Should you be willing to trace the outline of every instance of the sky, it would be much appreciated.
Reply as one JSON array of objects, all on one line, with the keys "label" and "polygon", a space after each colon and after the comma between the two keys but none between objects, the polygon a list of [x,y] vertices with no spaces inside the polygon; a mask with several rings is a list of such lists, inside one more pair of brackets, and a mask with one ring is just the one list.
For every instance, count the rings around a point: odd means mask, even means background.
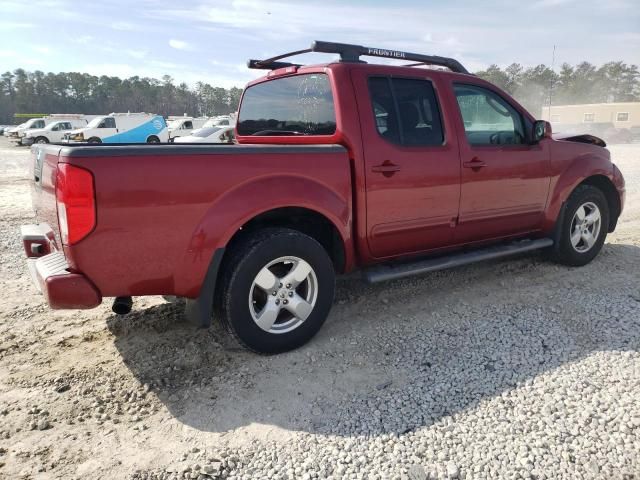
[{"label": "sky", "polygon": [[[472,72],[494,63],[503,66],[516,62],[526,66],[552,63],[553,48],[556,44],[555,69],[565,62],[575,64],[584,60],[597,64],[617,60],[640,65],[640,0],[533,0],[526,2],[495,0],[471,1],[394,1],[282,0],[270,2],[255,0],[111,0],[107,1],[37,0],[0,0],[0,72],[20,68],[49,72],[74,71],[122,77],[137,75],[158,78],[167,75],[192,85],[200,81],[223,87],[240,86],[264,73],[246,69],[248,58],[263,58],[308,47],[313,40],[335,41],[419,53],[455,57]],[[295,59],[304,63],[330,62],[334,55],[312,54]]]}]

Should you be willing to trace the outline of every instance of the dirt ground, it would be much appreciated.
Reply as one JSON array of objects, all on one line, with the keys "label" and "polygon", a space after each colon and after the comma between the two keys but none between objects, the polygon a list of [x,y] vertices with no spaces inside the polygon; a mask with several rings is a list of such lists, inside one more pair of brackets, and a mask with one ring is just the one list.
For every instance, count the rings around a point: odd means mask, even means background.
[{"label": "dirt ground", "polygon": [[[378,478],[500,478],[559,478],[569,471],[571,478],[640,478],[640,145],[610,146],[611,154],[627,179],[627,205],[616,232],[610,235],[601,255],[591,264],[578,270],[557,266],[534,254],[372,286],[350,279],[338,280],[336,304],[325,326],[313,341],[295,352],[266,358],[232,348],[218,329],[197,330],[182,322],[182,308],[155,297],[134,300],[134,312],[120,318],[111,313],[109,300],[91,311],[50,311],[30,281],[19,239],[19,225],[33,222],[27,174],[29,151],[0,140],[0,478],[209,478],[217,475],[238,478],[375,478],[365,472],[385,472]],[[364,460],[342,461],[341,451],[352,443],[361,447]],[[499,449],[529,450],[522,461],[518,455],[502,458]],[[548,447],[536,447],[540,437]],[[530,349],[534,340],[541,350]]]}]

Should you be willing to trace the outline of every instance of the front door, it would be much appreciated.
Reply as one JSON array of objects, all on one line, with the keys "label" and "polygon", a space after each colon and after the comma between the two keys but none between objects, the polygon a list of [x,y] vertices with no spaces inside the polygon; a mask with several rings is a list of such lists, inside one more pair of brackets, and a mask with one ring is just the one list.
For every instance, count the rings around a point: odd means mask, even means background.
[{"label": "front door", "polygon": [[371,72],[354,71],[352,75],[358,96],[358,105],[364,145],[368,244],[372,256],[379,258],[428,250],[449,245],[452,241],[458,209],[460,189],[460,169],[458,149],[452,122],[441,114],[437,82],[429,76],[429,71],[417,71],[415,77],[408,78],[371,75]]},{"label": "front door", "polygon": [[550,157],[548,139],[535,144],[528,143],[527,124],[522,114],[498,93],[482,86],[470,84],[452,84],[459,108],[458,128],[466,134],[460,137],[460,155],[462,165],[460,211],[455,235],[457,244],[527,233],[540,228],[549,188]]}]

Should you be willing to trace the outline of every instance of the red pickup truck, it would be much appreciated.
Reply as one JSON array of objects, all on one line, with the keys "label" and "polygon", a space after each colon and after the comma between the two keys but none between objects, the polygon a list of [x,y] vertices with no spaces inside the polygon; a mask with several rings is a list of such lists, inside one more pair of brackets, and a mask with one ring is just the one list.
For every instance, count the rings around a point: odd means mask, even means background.
[{"label": "red pickup truck", "polygon": [[[335,274],[358,270],[371,283],[542,248],[553,260],[576,267],[590,262],[599,252],[608,233],[613,231],[624,204],[624,180],[601,139],[585,134],[554,140],[549,123],[536,120],[502,90],[470,74],[454,59],[316,41],[311,48],[268,59],[249,61],[250,67],[268,70],[266,76],[250,83],[243,93],[236,130],[237,145],[38,145],[33,148],[33,200],[39,223],[21,228],[24,247],[32,275],[52,309],[94,308],[106,297],[117,297],[113,306],[115,313],[128,313],[132,296],[168,295],[186,298],[186,316],[203,327],[218,318],[244,346],[261,353],[283,352],[306,343],[321,327],[332,306]],[[284,57],[307,52],[339,53],[340,59],[327,64],[307,66],[279,61]],[[363,63],[360,57],[384,57],[404,61],[400,66]]]}]

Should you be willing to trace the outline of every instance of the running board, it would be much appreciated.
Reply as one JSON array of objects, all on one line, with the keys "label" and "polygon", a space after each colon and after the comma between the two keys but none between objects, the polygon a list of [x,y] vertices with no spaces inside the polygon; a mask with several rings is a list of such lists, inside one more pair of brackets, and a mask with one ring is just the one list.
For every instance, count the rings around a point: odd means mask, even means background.
[{"label": "running board", "polygon": [[408,263],[389,265],[380,265],[369,268],[363,271],[363,279],[369,283],[374,283],[406,277],[460,266],[473,263],[512,255],[548,247],[552,245],[554,240],[547,238],[532,240],[522,240],[462,253],[457,253],[439,257],[423,259]]}]

